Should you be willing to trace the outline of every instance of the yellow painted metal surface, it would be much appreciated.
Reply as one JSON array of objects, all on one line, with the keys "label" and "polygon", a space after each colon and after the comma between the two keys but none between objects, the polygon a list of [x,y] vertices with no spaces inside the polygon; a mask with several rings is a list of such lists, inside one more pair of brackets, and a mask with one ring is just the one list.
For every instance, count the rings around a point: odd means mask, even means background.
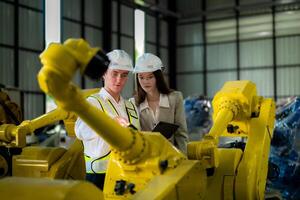
[{"label": "yellow painted metal surface", "polygon": [[27,147],[22,149],[22,154],[17,156],[14,156],[13,161],[14,164],[13,169],[13,175],[16,176],[40,177],[43,177],[50,169],[51,165],[61,157],[66,151],[64,148],[60,148],[58,147],[54,148],[46,147],[42,148],[38,147]]},{"label": "yellow painted metal surface", "polygon": [[60,147],[27,147],[23,148],[22,153],[13,157],[13,170],[12,172],[13,176],[24,177],[44,177],[56,179],[62,179],[85,180],[85,169],[82,143],[78,140],[75,141],[68,150]]},{"label": "yellow painted metal surface", "polygon": [[[74,129],[74,125],[77,118],[76,114],[71,112],[64,111],[61,107],[56,109],[36,118],[32,120],[27,120],[23,121],[20,125],[16,126],[15,124],[6,124],[0,125],[0,146],[15,147],[21,147],[21,148],[26,146],[26,135],[32,134],[36,129],[52,124],[61,120],[64,120],[66,130],[69,136],[75,136]],[[86,97],[97,92],[99,92],[100,88],[96,88],[92,89],[87,89],[82,91],[82,96]]]},{"label": "yellow painted metal surface", "polygon": [[[31,147],[26,147],[26,135],[33,134],[36,129],[52,124],[60,120],[64,120],[66,131],[67,129],[68,136],[75,136],[74,129],[74,125],[77,118],[76,114],[64,110],[60,108],[54,110],[32,120],[23,121],[20,125],[16,126],[15,124],[6,124],[0,125],[0,146],[5,146],[6,148],[17,147],[23,148],[21,155],[14,156],[12,160],[13,165],[12,174],[14,176],[29,177],[46,177],[53,178],[83,180],[85,179],[85,169],[83,153],[83,148],[81,142],[77,140],[74,142],[68,150],[62,148],[38,147],[39,146]],[[4,170],[2,174],[7,174],[9,167],[6,159],[0,155],[0,168]],[[99,87],[94,89],[87,89],[82,91],[82,95],[85,97],[100,91]]]},{"label": "yellow painted metal surface", "polygon": [[214,200],[215,199],[233,199],[234,197],[234,180],[236,176],[237,171],[236,173],[237,166],[238,166],[243,153],[241,149],[226,149],[221,148],[217,149],[220,159],[219,167],[218,167],[214,169],[214,173],[212,176],[208,176],[207,181],[207,188],[206,195],[204,199]]},{"label": "yellow painted metal surface", "polygon": [[103,200],[103,193],[92,184],[84,181],[75,181],[59,180],[55,180],[31,178],[13,177],[6,178],[0,179],[0,188],[1,200],[34,200],[32,199],[41,200],[92,200]]},{"label": "yellow painted metal surface", "polygon": [[203,199],[206,193],[207,183],[206,177],[206,173],[201,165],[201,162],[197,161],[192,161],[184,160],[179,166],[173,169],[168,170],[163,174],[155,176],[145,187],[145,188],[133,196],[132,199],[167,199],[182,199],[196,200]]},{"label": "yellow painted metal surface", "polygon": [[[250,199],[263,199],[266,179],[269,149],[274,125],[275,109],[273,100],[257,96],[255,84],[249,81],[235,81],[227,82],[224,86],[216,95],[213,102],[214,110],[213,118],[214,123],[212,128],[202,141],[195,142],[188,144],[188,158],[175,148],[164,137],[157,133],[141,132],[128,128],[122,127],[87,102],[80,89],[70,82],[77,69],[83,71],[88,62],[95,54],[95,49],[91,48],[82,40],[70,40],[63,45],[57,44],[51,45],[41,56],[43,66],[38,76],[40,86],[43,91],[53,96],[61,109],[74,113],[82,119],[112,146],[111,158],[108,167],[104,189],[104,199],[205,199],[209,200],[222,199],[235,199],[239,200]],[[220,137],[243,137],[247,143],[243,152],[240,148],[223,149],[218,147]]]},{"label": "yellow painted metal surface", "polygon": [[275,107],[274,103],[271,99],[267,99],[262,101],[261,106],[260,113],[259,117],[251,119],[248,139],[247,140],[247,144],[240,164],[238,168],[239,174],[237,174],[235,189],[236,193],[236,198],[241,199],[264,199],[264,194],[266,182],[268,166],[268,160],[270,148],[270,142],[273,135],[274,120],[275,112]]},{"label": "yellow painted metal surface", "polygon": [[[186,159],[184,155],[172,146],[170,144],[161,134],[144,132],[145,140],[149,142],[147,152],[142,160],[135,164],[130,164],[125,161],[120,161],[120,155],[116,154],[117,153],[112,154],[105,181],[104,194],[105,199],[203,199],[206,190],[206,173],[201,161],[191,161]],[[116,195],[115,189],[117,181],[122,180],[126,182],[124,193],[121,195]],[[133,193],[128,189],[130,184],[134,185]],[[165,169],[161,165],[166,162],[168,163]]]},{"label": "yellow painted metal surface", "polygon": [[[275,118],[275,105],[273,99],[264,99],[256,95],[256,86],[250,81],[231,81],[226,83],[220,91],[216,95],[213,100],[213,107],[214,111],[213,118],[214,123],[211,129],[202,141],[189,143],[188,146],[188,157],[191,159],[203,160],[207,169],[213,169],[217,171],[221,170],[223,177],[219,179],[215,172],[212,177],[208,177],[208,185],[210,185],[210,180],[213,184],[210,188],[214,188],[215,193],[207,191],[208,195],[206,199],[212,199],[229,198],[233,195],[237,199],[263,199],[266,183],[268,164],[268,158]],[[217,151],[219,142],[219,137],[242,137],[246,141],[246,145],[239,162],[234,169],[235,173],[228,177],[224,169],[224,160],[227,157],[222,155]],[[225,183],[231,191],[225,193],[218,189],[220,185]]]}]

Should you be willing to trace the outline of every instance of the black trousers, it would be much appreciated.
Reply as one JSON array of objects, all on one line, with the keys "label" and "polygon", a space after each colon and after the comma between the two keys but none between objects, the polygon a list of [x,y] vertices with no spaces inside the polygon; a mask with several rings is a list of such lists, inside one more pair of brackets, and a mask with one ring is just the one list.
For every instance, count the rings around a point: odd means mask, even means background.
[{"label": "black trousers", "polygon": [[87,173],[86,176],[86,180],[92,183],[97,186],[97,187],[103,191],[104,184],[105,178],[105,173],[100,174],[92,173]]}]

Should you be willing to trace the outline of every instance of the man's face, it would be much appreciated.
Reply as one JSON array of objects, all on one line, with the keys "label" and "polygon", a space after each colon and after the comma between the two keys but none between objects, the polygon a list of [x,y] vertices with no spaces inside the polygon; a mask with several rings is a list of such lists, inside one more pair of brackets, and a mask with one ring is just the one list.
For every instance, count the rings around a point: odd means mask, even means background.
[{"label": "man's face", "polygon": [[104,76],[103,75],[105,89],[115,94],[119,95],[124,87],[128,79],[128,77],[129,71],[125,70],[108,69]]}]

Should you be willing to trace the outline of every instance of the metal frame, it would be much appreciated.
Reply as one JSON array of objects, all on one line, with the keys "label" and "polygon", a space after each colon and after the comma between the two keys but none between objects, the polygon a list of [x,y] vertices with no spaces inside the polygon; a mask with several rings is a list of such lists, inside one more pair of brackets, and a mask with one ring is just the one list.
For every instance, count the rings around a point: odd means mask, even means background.
[{"label": "metal frame", "polygon": [[[237,60],[236,62],[237,72],[237,80],[240,80],[240,43],[239,30],[240,26],[239,28],[239,23],[240,11],[238,10],[236,10],[236,50],[237,58],[236,56]],[[239,4],[239,0],[235,0],[235,4],[238,8]]]},{"label": "metal frame", "polygon": [[[177,58],[176,60],[177,54],[176,50],[177,42],[177,19],[173,17],[169,17],[168,22],[168,41],[169,51],[168,55],[169,63],[169,84],[171,88],[176,89],[177,89]],[[174,3],[170,0],[168,0],[168,6],[170,10],[175,12],[177,8],[176,9],[176,4]]]},{"label": "metal frame", "polygon": [[[177,23],[177,26],[193,24],[202,23],[203,35],[203,41],[202,43],[183,45],[177,45],[177,48],[181,48],[197,46],[203,46],[203,70],[199,70],[186,72],[179,72],[176,74],[203,74],[204,84],[204,95],[207,95],[207,73],[214,73],[232,71],[237,71],[237,78],[239,81],[241,71],[246,70],[254,70],[269,69],[273,69],[273,76],[274,92],[273,90],[275,101],[279,96],[284,97],[281,95],[278,96],[277,89],[277,69],[287,67],[299,67],[300,63],[293,65],[285,65],[277,66],[277,57],[276,53],[277,49],[276,40],[278,38],[287,38],[295,36],[300,36],[299,34],[280,36],[275,35],[275,13],[285,12],[276,10],[276,6],[290,5],[299,4],[300,2],[299,0],[291,3],[284,3],[286,4],[279,3],[274,0],[270,3],[263,3],[244,5],[240,5],[239,0],[235,0],[235,6],[229,8],[215,9],[206,10],[206,1],[202,1],[202,9],[205,11],[198,12],[197,15],[194,14],[190,16],[202,16],[201,20],[194,20],[181,22]],[[258,15],[256,14],[242,14],[239,12],[249,9],[256,8],[260,8],[271,7],[271,11],[272,17],[272,28],[273,34],[271,37],[257,38],[245,39],[241,40],[239,33],[239,18],[246,16]],[[267,39],[272,39],[273,45],[273,66],[248,67],[241,68],[240,57],[240,42],[251,41],[265,40]],[[206,32],[205,28],[205,24],[210,21],[215,21],[221,19],[207,19],[208,15],[214,12],[224,12],[227,11],[235,11],[235,16],[229,17],[227,19],[231,19],[235,17],[236,21],[236,40],[221,42],[211,42],[208,44],[205,34]],[[236,68],[212,70],[207,69],[207,54],[206,50],[208,45],[221,44],[225,44],[227,43],[236,43],[236,48],[237,64]]]},{"label": "metal frame", "polygon": [[[117,48],[122,48],[121,45],[121,38],[124,37],[128,38],[133,39],[133,62],[134,64],[135,50],[135,42],[134,29],[134,25],[133,26],[133,36],[123,33],[122,34],[121,25],[121,17],[122,11],[121,6],[125,6],[134,9],[133,7],[127,4],[123,4],[125,3],[121,0],[115,0],[115,1],[117,4],[117,32],[113,32],[116,33],[117,33]],[[133,15],[133,20],[132,18],[133,24],[134,24],[134,13]],[[110,39],[109,41],[111,41]]]},{"label": "metal frame", "polygon": [[19,87],[19,34],[19,0],[15,0],[14,7],[14,34],[14,61],[15,79],[15,87]]},{"label": "metal frame", "polygon": [[[86,37],[85,30],[86,32],[86,27],[89,27],[94,29],[99,30],[103,32],[103,41],[101,42],[107,46],[109,46],[111,44],[111,40],[107,40],[107,34],[106,32],[110,30],[104,29],[102,27],[91,24],[86,22],[85,15],[85,4],[86,0],[80,0],[80,13],[79,20],[73,19],[62,15],[62,20],[65,20],[74,23],[78,24],[80,27],[80,37],[84,38]],[[102,8],[103,10],[101,11],[106,11],[104,6],[108,6],[110,2],[111,1],[103,0]],[[86,87],[86,82],[84,76],[81,76],[81,87],[84,88]],[[105,23],[108,24],[104,19],[106,19],[107,18],[103,18],[103,24],[102,26],[104,26]],[[64,31],[62,28],[62,35]],[[108,41],[109,43],[106,42]],[[64,0],[60,0],[62,1]],[[107,12],[109,12],[108,10]],[[63,8],[62,9],[63,11]]]},{"label": "metal frame", "polygon": [[[196,17],[203,16],[207,16],[216,13],[220,13],[233,12],[237,11],[242,12],[246,10],[253,9],[269,8],[273,7],[282,6],[292,5],[296,5],[300,3],[300,0],[293,0],[292,2],[288,2],[286,3],[274,0],[273,0],[270,2],[257,2],[248,4],[244,4],[240,5],[239,3],[237,6],[236,2],[239,2],[239,0],[236,0],[235,4],[235,6],[229,6],[221,8],[209,9],[208,10],[204,9],[192,13],[186,14],[182,14],[181,17],[186,19]],[[209,1],[207,0],[202,0],[205,1]],[[234,15],[231,17],[230,17],[231,19]],[[218,20],[220,19],[215,19]]]},{"label": "metal frame", "polygon": [[117,0],[117,47],[120,48],[121,48],[121,2],[120,4],[121,0]]},{"label": "metal frame", "polygon": [[[203,92],[206,97],[207,95],[207,48],[206,27],[206,23],[204,23],[206,20],[206,16],[202,16],[202,26],[203,36],[203,40],[204,42],[202,46],[203,46],[203,77]],[[202,9],[206,9],[206,1],[204,0],[202,2]]]},{"label": "metal frame", "polygon": [[[80,34],[82,38],[85,38],[85,0],[81,0],[80,3],[80,32],[81,32]],[[85,88],[85,80],[84,76],[81,76],[81,87],[84,88]]]},{"label": "metal frame", "polygon": [[[8,87],[7,90],[12,90],[21,92],[20,93],[20,106],[22,110],[23,118],[24,116],[24,98],[25,94],[29,94],[42,95],[44,100],[43,103],[44,111],[45,113],[45,103],[46,105],[45,98],[46,98],[44,93],[39,91],[31,90],[19,89],[18,87],[20,86],[19,79],[19,52],[20,50],[24,51],[29,52],[40,54],[44,48],[43,46],[43,49],[34,49],[23,47],[19,45],[19,8],[22,8],[43,14],[43,18],[44,18],[44,14],[43,10],[25,5],[24,5],[18,1],[20,0],[16,0],[13,2],[4,0],[0,0],[0,2],[6,3],[12,5],[14,8],[14,32],[12,33],[14,38],[13,45],[9,45],[1,43],[0,42],[0,47],[3,47],[8,49],[12,49],[14,53],[14,83],[13,88]],[[43,8],[45,4],[43,0]],[[43,35],[43,40],[45,40],[45,38]]]},{"label": "metal frame", "polygon": [[112,4],[111,0],[103,0],[102,13],[103,13],[102,17],[103,21],[103,27],[105,27],[103,30],[103,47],[104,51],[108,52],[111,51],[112,47],[111,40],[112,42]]},{"label": "metal frame", "polygon": [[[275,20],[275,6],[272,6],[272,32],[273,38],[272,36],[273,48],[273,76],[274,92],[274,97],[275,101],[276,101],[278,97],[277,92],[277,56],[276,52],[277,48],[276,42],[276,38],[275,33],[276,35],[275,29],[276,25]],[[272,1],[275,2],[275,0]]]}]

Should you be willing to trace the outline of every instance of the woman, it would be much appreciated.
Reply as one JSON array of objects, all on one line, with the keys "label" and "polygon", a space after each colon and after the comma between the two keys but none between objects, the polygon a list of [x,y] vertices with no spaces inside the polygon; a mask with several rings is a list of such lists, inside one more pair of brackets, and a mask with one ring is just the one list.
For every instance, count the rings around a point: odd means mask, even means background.
[{"label": "woman", "polygon": [[157,123],[161,121],[175,124],[179,126],[178,130],[176,132],[169,140],[181,151],[186,154],[186,148],[188,140],[187,132],[187,128],[183,104],[183,98],[180,92],[169,89],[164,79],[162,71],[163,66],[161,60],[156,56],[150,53],[145,53],[137,59],[136,65],[133,73],[136,73],[137,90],[135,96],[135,102],[138,108],[140,116],[140,123],[142,131],[151,131],[155,127]]}]

